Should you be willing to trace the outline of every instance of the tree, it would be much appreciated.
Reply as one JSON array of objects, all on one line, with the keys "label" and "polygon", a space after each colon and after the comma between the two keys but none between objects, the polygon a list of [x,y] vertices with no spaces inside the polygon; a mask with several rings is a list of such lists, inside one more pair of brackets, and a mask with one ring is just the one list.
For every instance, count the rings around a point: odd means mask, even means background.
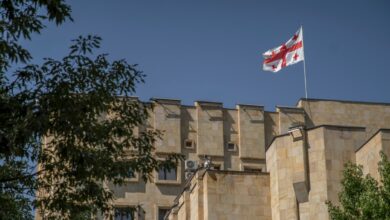
[{"label": "tree", "polygon": [[[136,84],[144,82],[144,74],[138,70],[136,65],[130,65],[124,60],[109,61],[107,54],[94,55],[94,50],[100,46],[101,38],[96,36],[79,37],[73,41],[68,54],[60,60],[46,58],[42,65],[30,64],[31,54],[19,44],[21,38],[30,39],[32,33],[38,33],[44,28],[43,21],[48,20],[60,24],[67,20],[72,20],[70,6],[59,0],[54,1],[48,0],[2,0],[0,4],[0,31],[1,35],[0,48],[0,219],[32,219],[32,206],[40,209],[46,219],[82,219],[96,212],[108,213],[111,209],[112,193],[105,185],[107,181],[122,185],[125,179],[137,171],[146,182],[151,172],[162,167],[169,169],[174,167],[182,156],[175,154],[168,155],[165,161],[156,160],[153,153],[153,143],[159,136],[159,132],[142,129],[148,116],[148,106],[131,98],[135,91]],[[11,67],[25,63],[25,66],[10,72]],[[137,127],[141,129],[139,133],[134,133]]]},{"label": "tree", "polygon": [[327,203],[331,219],[339,220],[356,219],[390,219],[390,163],[384,153],[381,153],[381,159],[378,170],[380,174],[380,182],[372,178],[370,175],[364,176],[362,170],[362,166],[350,163],[346,164],[345,169],[343,172],[342,190],[339,195],[340,206],[336,206],[329,201]]}]

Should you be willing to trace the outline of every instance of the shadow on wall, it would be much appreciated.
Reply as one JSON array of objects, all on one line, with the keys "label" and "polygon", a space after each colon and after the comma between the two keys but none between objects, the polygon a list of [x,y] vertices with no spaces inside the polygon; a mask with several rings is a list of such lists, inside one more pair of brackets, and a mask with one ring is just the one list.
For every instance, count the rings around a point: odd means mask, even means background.
[{"label": "shadow on wall", "polygon": [[121,186],[115,185],[111,183],[108,184],[108,187],[113,190],[115,198],[125,198],[125,193],[133,192],[138,193],[145,193],[146,191],[146,183],[142,180],[138,180],[138,182],[133,182],[125,183],[125,184]]},{"label": "shadow on wall", "polygon": [[178,186],[176,185],[170,185],[156,184],[157,188],[161,193],[161,194],[166,195],[168,195],[177,196],[178,192],[177,191]]}]

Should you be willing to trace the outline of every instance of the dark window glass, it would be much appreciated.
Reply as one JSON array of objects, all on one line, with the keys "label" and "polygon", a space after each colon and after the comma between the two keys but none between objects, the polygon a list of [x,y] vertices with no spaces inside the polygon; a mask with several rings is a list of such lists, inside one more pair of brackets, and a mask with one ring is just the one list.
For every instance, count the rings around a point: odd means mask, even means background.
[{"label": "dark window glass", "polygon": [[193,144],[194,144],[192,140],[185,140],[185,147],[188,148],[193,148],[194,147]]},{"label": "dark window glass", "polygon": [[158,210],[158,220],[164,220],[164,218],[166,214],[169,210],[170,209],[160,208]]},{"label": "dark window glass", "polygon": [[122,177],[131,179],[132,178],[136,178],[136,173],[130,168],[124,173],[122,173],[116,177],[119,177],[117,178]]},{"label": "dark window glass", "polygon": [[129,169],[127,173],[127,178],[136,178],[134,171],[131,169]]},{"label": "dark window glass", "polygon": [[230,143],[227,144],[227,150],[232,151],[233,151],[237,148],[236,147],[235,143],[230,142]]},{"label": "dark window glass", "polygon": [[129,207],[125,207],[121,208],[115,208],[115,220],[133,220],[134,209]]},{"label": "dark window glass", "polygon": [[221,170],[221,165],[219,164],[213,164],[212,167],[213,170]]},{"label": "dark window glass", "polygon": [[172,169],[168,170],[168,169],[161,168],[158,173],[158,179],[161,180],[177,180],[177,169]]}]

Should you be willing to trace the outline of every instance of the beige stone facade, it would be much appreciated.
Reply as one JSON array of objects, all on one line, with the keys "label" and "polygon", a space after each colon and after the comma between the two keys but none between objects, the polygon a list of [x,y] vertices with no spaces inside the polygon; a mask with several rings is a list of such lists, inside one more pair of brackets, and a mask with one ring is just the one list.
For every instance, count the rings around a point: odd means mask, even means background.
[{"label": "beige stone facade", "polygon": [[271,218],[269,175],[265,173],[249,171],[231,171],[209,170],[203,169],[195,174],[193,178],[187,182],[185,189],[175,200],[175,205],[170,211],[168,220],[189,219],[196,219],[231,220],[240,219],[244,220],[259,219],[270,220]]},{"label": "beige stone facade", "polygon": [[[275,112],[263,112],[263,125],[259,128],[254,124],[246,125],[249,132],[264,131],[264,137],[256,137],[264,141],[265,153],[266,169],[261,173],[263,179],[270,182],[255,192],[257,199],[268,198],[261,203],[254,200],[252,204],[247,204],[246,191],[241,191],[232,195],[231,190],[242,180],[236,178],[237,174],[228,172],[221,174],[214,175],[213,180],[216,184],[206,185],[210,182],[198,177],[199,173],[187,184],[201,186],[201,191],[194,191],[191,187],[187,187],[175,200],[175,204],[166,218],[171,220],[194,219],[278,219],[330,219],[325,201],[329,200],[337,204],[338,197],[341,187],[340,183],[344,164],[349,161],[363,165],[365,174],[369,174],[378,179],[377,165],[380,159],[379,151],[383,151],[386,155],[390,155],[390,104],[382,103],[353,102],[345,101],[308,99],[299,101],[296,107],[284,107],[278,106]],[[246,204],[248,209],[240,209],[224,204],[226,200],[235,202],[238,206]],[[240,140],[238,150],[241,151],[241,146],[251,134],[239,134],[244,141]],[[241,177],[254,178],[244,171],[237,171]],[[213,201],[213,209],[204,208],[209,204],[204,200]],[[205,193],[209,191],[226,193],[222,195]],[[254,213],[269,213],[271,214],[247,216]],[[240,107],[238,108],[239,117],[241,115]],[[230,182],[228,189],[225,182]],[[240,151],[239,155],[247,154]],[[205,176],[209,177],[207,170]],[[251,206],[256,203],[256,207]]]},{"label": "beige stone facade", "polygon": [[379,152],[383,151],[390,156],[390,104],[310,99],[302,99],[293,107],[277,106],[275,112],[265,111],[262,106],[239,104],[234,109],[224,108],[222,103],[214,102],[198,101],[192,106],[182,105],[179,100],[163,99],[151,99],[150,117],[144,127],[138,129],[156,129],[163,132],[163,138],[155,143],[155,155],[162,159],[169,153],[181,153],[188,160],[201,166],[205,161],[206,156],[211,159],[212,165],[209,169],[201,168],[192,170],[195,175],[186,172],[186,161],[180,162],[175,175],[161,177],[158,172],[154,172],[154,178],[152,182],[145,183],[137,177],[128,180],[127,184],[120,186],[109,185],[115,195],[115,207],[136,207],[138,211],[137,219],[156,220],[163,219],[178,220],[206,220],[255,219],[329,219],[325,201],[330,200],[337,204],[337,195],[340,190],[340,183],[344,163],[351,161],[364,166],[364,172],[378,178],[377,164],[380,159]]},{"label": "beige stone facade", "polygon": [[272,219],[328,219],[327,207],[325,201],[329,200],[335,202],[337,201],[337,195],[340,190],[340,183],[342,176],[343,165],[348,161],[355,162],[355,149],[363,143],[365,134],[364,128],[356,127],[345,127],[325,125],[305,130],[301,129],[303,136],[301,140],[295,140],[288,134],[277,137],[272,143],[267,151],[267,170],[270,174]]},{"label": "beige stone facade", "polygon": [[282,133],[275,137],[266,150],[266,158],[267,170],[270,176],[270,187],[272,219],[329,219],[327,208],[325,201],[329,200],[337,204],[338,192],[340,192],[343,166],[347,161],[356,162],[364,166],[364,172],[378,178],[377,165],[380,159],[379,152],[381,151],[390,156],[389,130],[384,128],[390,128],[390,105],[382,103],[353,102],[329,100],[299,100],[297,107],[303,109],[305,113],[305,126],[290,129],[290,132]]},{"label": "beige stone facade", "polygon": [[[279,125],[277,115],[273,119],[277,121],[274,128],[266,130],[265,121],[268,114],[262,106],[246,105],[237,105],[235,109],[224,108],[222,103],[202,101],[195,102],[193,106],[181,105],[180,100],[164,99],[151,99],[152,108],[148,122],[144,127],[148,129],[155,129],[163,132],[162,140],[155,142],[156,156],[162,159],[168,153],[182,153],[187,160],[195,161],[199,166],[204,162],[205,156],[211,158],[215,169],[231,171],[258,170],[266,171],[265,159],[265,139],[271,140]],[[120,186],[108,185],[114,192],[116,197],[115,204],[118,208],[125,207],[139,207],[145,219],[155,220],[159,219],[159,210],[168,210],[174,203],[175,198],[182,190],[186,183],[185,160],[177,167],[177,178],[173,180],[160,180],[156,171],[154,175],[154,181],[146,183],[137,178],[129,180],[127,184]]]},{"label": "beige stone facade", "polygon": [[363,174],[369,174],[377,180],[381,179],[378,172],[378,166],[377,162],[380,161],[380,156],[379,152],[383,151],[386,155],[390,155],[390,129],[380,129],[364,144],[357,150],[356,155],[356,163],[363,166]]}]

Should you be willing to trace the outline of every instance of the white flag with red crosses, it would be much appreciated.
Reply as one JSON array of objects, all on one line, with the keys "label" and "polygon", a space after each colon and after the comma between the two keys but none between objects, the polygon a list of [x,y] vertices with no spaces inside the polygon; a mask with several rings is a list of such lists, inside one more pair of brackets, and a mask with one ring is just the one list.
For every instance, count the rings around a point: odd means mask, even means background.
[{"label": "white flag with red crosses", "polygon": [[304,60],[303,36],[302,35],[302,27],[294,34],[295,35],[284,44],[280,46],[270,50],[266,51],[263,55],[264,56],[263,69],[265,71],[277,72],[283,68],[290,65],[297,63]]}]

